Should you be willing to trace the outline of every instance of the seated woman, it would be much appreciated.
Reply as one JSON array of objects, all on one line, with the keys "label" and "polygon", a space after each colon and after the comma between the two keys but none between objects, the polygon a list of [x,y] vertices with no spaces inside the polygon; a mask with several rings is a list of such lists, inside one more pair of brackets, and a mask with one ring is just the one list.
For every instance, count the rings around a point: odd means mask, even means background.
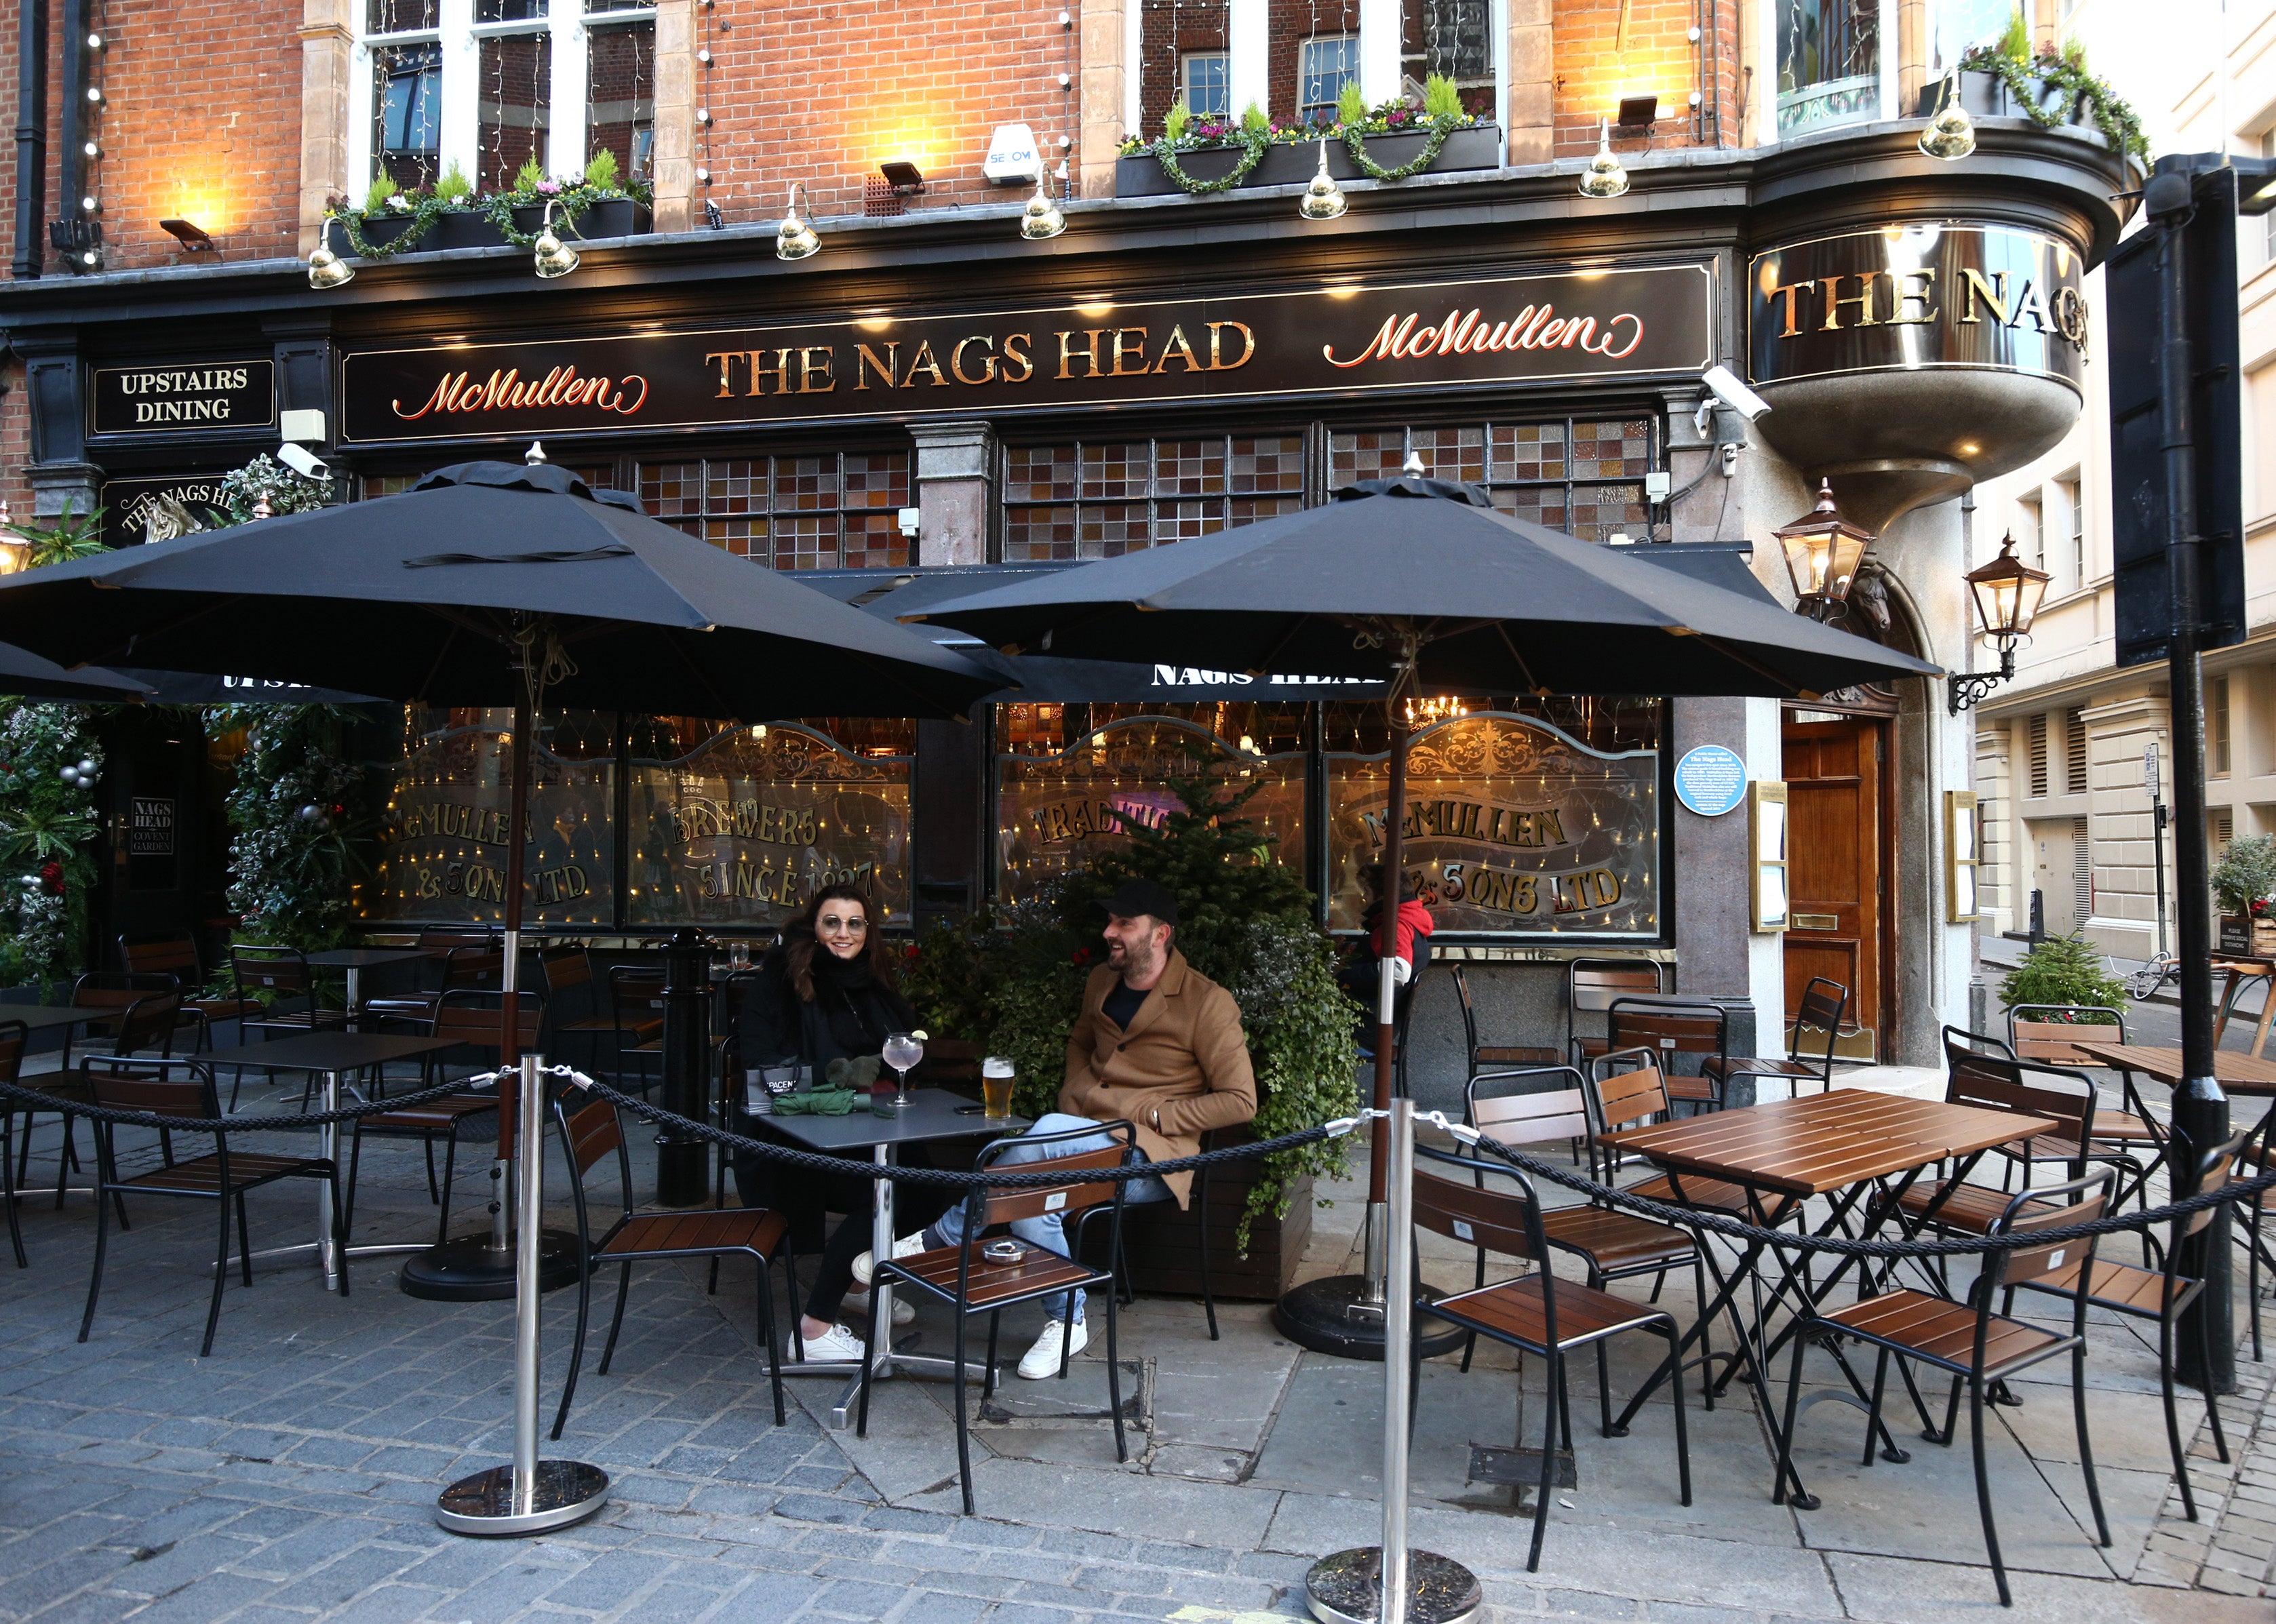
[{"label": "seated woman", "polygon": [[[746,1067],[796,1062],[811,1066],[818,1081],[831,1059],[879,1055],[888,1034],[915,1028],[915,1013],[896,989],[892,961],[861,890],[835,884],[821,890],[785,926],[782,941],[766,955],[740,1013],[737,1036]],[[873,1191],[868,1180],[810,1173],[743,1150],[732,1161],[742,1205],[773,1209],[813,1236],[828,1210],[848,1214],[829,1238],[798,1331],[805,1359],[859,1360],[862,1341],[836,1320],[851,1285],[853,1259],[869,1243]],[[953,1194],[906,1184],[896,1191],[897,1206],[926,1221],[937,1215]],[[902,1161],[922,1165],[922,1147],[906,1147]]]},{"label": "seated woman", "polygon": [[1434,920],[1411,881],[1402,876],[1392,941],[1385,942],[1383,900],[1385,891],[1384,866],[1377,861],[1362,867],[1358,877],[1365,905],[1361,937],[1338,975],[1339,984],[1367,1011],[1361,1023],[1362,1043],[1371,1041],[1377,1024],[1380,967],[1386,948],[1394,954],[1393,983],[1404,988],[1428,965]]}]

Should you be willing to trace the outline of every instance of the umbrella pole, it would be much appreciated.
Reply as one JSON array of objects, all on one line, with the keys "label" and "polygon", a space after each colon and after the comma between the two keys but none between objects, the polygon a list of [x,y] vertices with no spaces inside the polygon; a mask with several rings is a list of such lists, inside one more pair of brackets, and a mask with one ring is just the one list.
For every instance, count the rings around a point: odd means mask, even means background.
[{"label": "umbrella pole", "polygon": [[[1377,1112],[1389,1112],[1392,1099],[1395,1067],[1395,1030],[1397,916],[1402,886],[1407,752],[1409,735],[1394,695],[1391,700],[1388,783],[1382,863],[1385,884],[1379,897],[1377,950],[1378,958],[1377,1021],[1375,1043],[1373,1108]],[[1389,1124],[1384,1116],[1376,1117],[1371,1131],[1369,1182],[1364,1270],[1366,1288],[1362,1301],[1377,1307],[1385,1303],[1390,1224],[1386,1196],[1390,1160]]]}]

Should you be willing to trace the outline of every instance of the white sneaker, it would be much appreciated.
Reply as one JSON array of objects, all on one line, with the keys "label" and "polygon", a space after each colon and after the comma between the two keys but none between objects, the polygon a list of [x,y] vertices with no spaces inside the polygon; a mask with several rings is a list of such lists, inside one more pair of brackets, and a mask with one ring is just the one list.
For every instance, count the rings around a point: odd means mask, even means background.
[{"label": "white sneaker", "polygon": [[[870,1308],[869,1292],[849,1292],[843,1300],[843,1306],[846,1313],[860,1317],[865,1323]],[[896,1295],[892,1306],[892,1323],[897,1328],[914,1324],[916,1314],[913,1305],[906,1297]]]},{"label": "white sneaker", "polygon": [[[1065,1323],[1056,1318],[1046,1322],[1041,1335],[1018,1364],[1018,1374],[1027,1379],[1041,1379],[1056,1376],[1060,1372],[1063,1339],[1068,1332]],[[1085,1322],[1078,1321],[1073,1324],[1071,1339],[1064,1344],[1068,1355],[1082,1353],[1089,1340]]]},{"label": "white sneaker", "polygon": [[[891,1254],[892,1260],[899,1260],[916,1254],[926,1249],[923,1233],[920,1232],[899,1238],[894,1242]],[[872,1251],[864,1251],[858,1256],[852,1265],[852,1274],[856,1283],[866,1287],[871,1284],[874,1272],[874,1259]]]},{"label": "white sneaker", "polygon": [[859,1363],[864,1356],[864,1345],[861,1339],[842,1324],[833,1324],[823,1336],[804,1339],[801,1358],[807,1362],[836,1362]]}]

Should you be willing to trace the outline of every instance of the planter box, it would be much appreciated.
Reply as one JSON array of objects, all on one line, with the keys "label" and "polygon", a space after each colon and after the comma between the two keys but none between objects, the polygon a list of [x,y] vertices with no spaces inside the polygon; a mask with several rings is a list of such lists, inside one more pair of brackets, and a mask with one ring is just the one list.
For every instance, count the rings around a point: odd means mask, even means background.
[{"label": "planter box", "polygon": [[[1260,1217],[1252,1226],[1249,1256],[1236,1256],[1233,1236],[1254,1181],[1254,1163],[1221,1164],[1212,1176],[1210,1191],[1210,1286],[1220,1301],[1275,1301],[1294,1283],[1310,1238],[1314,1207],[1311,1178],[1301,1178],[1293,1188],[1291,1207],[1284,1218]],[[1198,1208],[1180,1211],[1172,1203],[1127,1209],[1124,1221],[1124,1248],[1133,1291],[1198,1300],[1201,1294]]]},{"label": "planter box", "polygon": [[[652,228],[649,209],[630,198],[605,199],[583,210],[573,221],[564,221],[557,215],[556,232],[565,240],[608,239],[645,234]],[[543,226],[545,206],[541,205],[518,207],[512,212],[517,230],[533,236]]]},{"label": "planter box", "polygon": [[[414,247],[403,251],[407,254],[507,246],[509,239],[485,214],[476,210],[454,210],[441,214]],[[649,209],[632,199],[607,199],[585,210],[572,225],[557,224],[557,233],[570,240],[645,235],[653,228]],[[409,216],[385,217],[368,223],[362,230],[367,241],[376,247],[395,241],[410,227]],[[326,245],[344,258],[353,252],[343,223],[336,219],[326,223]],[[533,235],[542,228],[542,205],[512,211],[517,229]]]},{"label": "planter box", "polygon": [[[1958,104],[1972,117],[2029,118],[2031,110],[2011,92],[2005,82],[1989,72],[1965,70],[1959,76]],[[2060,90],[2034,79],[2038,89],[2037,105],[2043,112],[2054,112],[2060,121],[2092,129],[2097,127],[2083,105],[2083,96]],[[1923,87],[1916,105],[1916,117],[1933,117],[1943,95],[1944,81],[1939,80]]]},{"label": "planter box", "polygon": [[[1504,140],[1498,125],[1481,125],[1454,133],[1427,172],[1497,169],[1503,164]],[[1316,142],[1271,148],[1235,190],[1305,184],[1317,172],[1319,147]],[[1178,194],[1183,190],[1164,172],[1157,158],[1145,154],[1116,160],[1116,197]],[[1370,138],[1367,143],[1368,155],[1378,166],[1394,170],[1421,155],[1429,135],[1419,133]],[[1180,166],[1196,180],[1215,181],[1231,173],[1244,156],[1240,148],[1210,148],[1179,155]],[[1340,181],[1364,179],[1341,140],[1331,139],[1326,145],[1330,172]]]},{"label": "planter box", "polygon": [[501,247],[508,242],[505,235],[484,214],[471,210],[456,210],[439,216],[425,238],[419,243],[416,252]]}]

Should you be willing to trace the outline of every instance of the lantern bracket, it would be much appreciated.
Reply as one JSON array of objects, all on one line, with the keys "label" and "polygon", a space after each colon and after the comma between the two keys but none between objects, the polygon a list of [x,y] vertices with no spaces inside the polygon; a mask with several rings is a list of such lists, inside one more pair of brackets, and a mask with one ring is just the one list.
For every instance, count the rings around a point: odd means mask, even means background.
[{"label": "lantern bracket", "polygon": [[2011,642],[2001,649],[2001,667],[1996,672],[1954,673],[1947,677],[1949,714],[1957,717],[1983,702],[1999,683],[2013,678],[2014,666],[2014,649]]}]

